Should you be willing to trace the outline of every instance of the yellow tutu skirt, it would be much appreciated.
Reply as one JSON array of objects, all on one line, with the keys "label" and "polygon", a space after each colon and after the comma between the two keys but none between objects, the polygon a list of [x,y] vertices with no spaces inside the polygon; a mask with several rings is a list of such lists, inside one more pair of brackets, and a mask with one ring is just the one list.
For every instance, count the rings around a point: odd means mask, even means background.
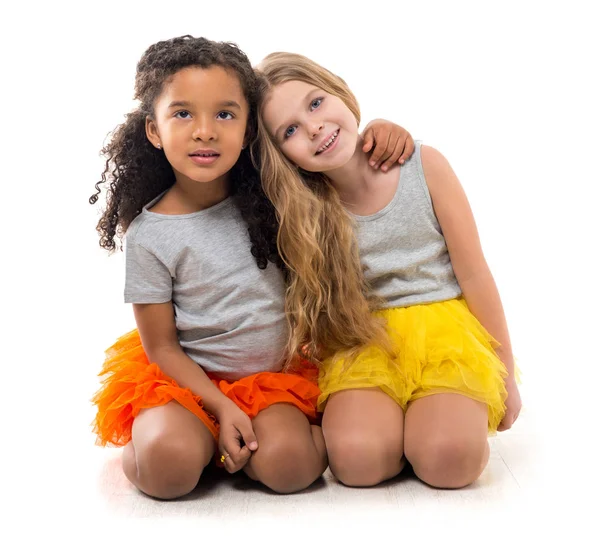
[{"label": "yellow tutu skirt", "polygon": [[320,370],[319,385],[321,392],[318,402],[318,410],[323,410],[330,395],[343,390],[378,387],[390,396],[405,410],[410,402],[426,396],[438,393],[458,393],[488,405],[488,427],[491,433],[495,432],[504,415],[507,395],[504,380],[507,375],[506,368],[494,351],[498,344],[472,314],[463,298],[436,303],[377,311],[376,314],[386,320],[395,355],[393,360],[379,348],[371,346],[364,348],[351,363],[339,356],[326,360]]}]

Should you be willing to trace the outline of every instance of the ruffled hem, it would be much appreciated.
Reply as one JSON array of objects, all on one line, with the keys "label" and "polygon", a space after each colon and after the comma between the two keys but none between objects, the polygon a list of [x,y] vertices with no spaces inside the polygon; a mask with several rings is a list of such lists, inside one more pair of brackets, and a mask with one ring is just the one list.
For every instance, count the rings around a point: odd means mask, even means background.
[{"label": "ruffled hem", "polygon": [[335,392],[355,388],[379,387],[398,402],[404,410],[411,401],[433,394],[443,392],[456,392],[487,404],[490,431],[494,432],[504,416],[507,395],[504,380],[507,375],[504,365],[494,350],[499,345],[470,312],[464,300],[457,299],[444,302],[378,311],[378,315],[386,319],[396,358],[391,359],[377,347],[366,347],[351,364],[342,358],[325,362],[320,374],[319,383],[322,393],[318,401],[318,410],[323,410],[329,396]]},{"label": "ruffled hem", "polygon": [[[106,358],[100,376],[104,378],[101,387],[91,400],[98,407],[92,430],[97,434],[97,444],[123,446],[130,441],[133,421],[142,409],[164,405],[170,401],[175,400],[194,414],[206,425],[217,441],[220,427],[215,417],[203,408],[202,399],[187,389],[182,388],[172,379],[163,373],[158,366],[147,359],[137,329],[119,338],[106,352]],[[317,372],[314,366],[300,363],[293,374],[264,372],[248,376],[238,381],[230,382],[209,376],[216,386],[251,418],[255,417],[260,411],[276,403],[287,403],[297,406],[312,422],[318,419],[316,404],[320,391],[316,383]]]},{"label": "ruffled hem", "polygon": [[164,374],[157,365],[149,362],[144,352],[136,330],[123,336],[105,352],[107,357],[100,374],[104,378],[102,386],[92,399],[97,408],[97,413],[92,429],[97,435],[97,444],[103,446],[108,445],[123,446],[130,441],[133,421],[142,409],[165,405],[170,401],[175,400],[198,417],[211,432],[214,438],[218,440],[218,425],[215,418],[203,409],[201,398],[195,395],[188,389],[181,388],[175,381]]}]

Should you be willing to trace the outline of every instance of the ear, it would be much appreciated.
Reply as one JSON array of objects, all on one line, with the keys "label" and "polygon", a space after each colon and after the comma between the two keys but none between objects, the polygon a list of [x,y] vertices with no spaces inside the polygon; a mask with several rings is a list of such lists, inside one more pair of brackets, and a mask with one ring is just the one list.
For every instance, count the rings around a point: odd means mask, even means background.
[{"label": "ear", "polygon": [[251,130],[249,126],[247,126],[245,132],[244,137],[242,143],[242,149],[246,148],[251,140],[252,134],[251,135]]},{"label": "ear", "polygon": [[245,132],[242,144],[242,149],[249,147],[257,138],[258,128],[256,124],[256,119],[253,120],[249,117],[247,121]]},{"label": "ear", "polygon": [[161,140],[158,132],[158,128],[155,122],[151,117],[147,116],[146,118],[145,125],[146,135],[151,144],[158,149],[162,148]]}]

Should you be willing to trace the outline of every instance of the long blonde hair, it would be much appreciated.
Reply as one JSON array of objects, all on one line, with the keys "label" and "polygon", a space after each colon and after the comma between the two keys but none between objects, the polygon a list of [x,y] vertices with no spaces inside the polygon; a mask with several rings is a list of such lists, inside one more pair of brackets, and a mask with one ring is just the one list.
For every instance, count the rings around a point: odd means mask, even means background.
[{"label": "long blonde hair", "polygon": [[351,360],[363,345],[375,343],[389,349],[383,323],[371,315],[379,301],[370,293],[362,272],[353,221],[342,205],[338,194],[325,174],[301,171],[282,154],[265,126],[261,113],[270,91],[273,87],[287,81],[296,80],[312,84],[341,99],[354,115],[358,125],[360,121],[360,111],[356,98],[342,79],[305,57],[289,53],[273,53],[266,57],[258,67],[261,85],[258,121],[258,146],[253,149],[255,162],[260,171],[264,191],[275,207],[280,224],[277,242],[280,254],[289,269],[288,286],[286,294],[286,311],[290,328],[288,351],[291,356],[299,354],[317,363],[325,357],[342,354]]}]

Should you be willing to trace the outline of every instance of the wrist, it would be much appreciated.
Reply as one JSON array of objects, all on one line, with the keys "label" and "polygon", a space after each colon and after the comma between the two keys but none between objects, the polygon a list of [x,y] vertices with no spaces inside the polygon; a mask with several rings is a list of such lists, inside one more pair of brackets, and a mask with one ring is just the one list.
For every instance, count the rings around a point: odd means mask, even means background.
[{"label": "wrist", "polygon": [[215,417],[219,420],[228,412],[234,409],[239,409],[235,403],[227,397],[223,395],[212,407],[211,411]]}]

